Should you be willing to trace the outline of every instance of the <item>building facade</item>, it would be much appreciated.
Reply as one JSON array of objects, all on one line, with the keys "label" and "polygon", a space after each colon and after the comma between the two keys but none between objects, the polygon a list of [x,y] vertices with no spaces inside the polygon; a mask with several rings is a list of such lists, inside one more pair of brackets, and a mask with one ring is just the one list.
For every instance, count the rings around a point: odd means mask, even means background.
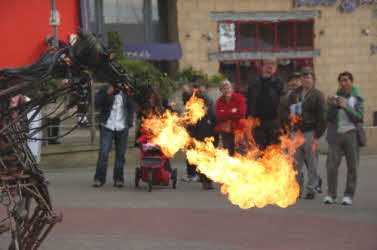
[{"label": "building facade", "polygon": [[177,16],[179,41],[182,47],[183,56],[180,62],[180,68],[192,67],[211,74],[223,73],[234,82],[240,91],[244,90],[247,85],[261,70],[262,58],[275,57],[279,58],[279,73],[283,79],[293,71],[299,70],[304,66],[312,66],[317,76],[317,87],[327,95],[335,92],[338,86],[337,78],[339,73],[347,70],[354,74],[355,84],[366,99],[365,113],[365,126],[377,125],[377,91],[375,87],[377,80],[377,0],[323,0],[319,1],[305,0],[263,0],[177,0]]},{"label": "building facade", "polygon": [[[48,47],[46,40],[47,36],[53,36],[53,29],[49,22],[51,14],[51,0],[18,0],[16,1],[0,1],[0,28],[1,32],[0,41],[0,47],[2,50],[0,54],[0,69],[7,67],[16,67],[30,64],[37,60]],[[77,29],[80,25],[80,6],[78,0],[55,0],[57,9],[60,17],[60,24],[58,27],[58,38],[65,41],[69,41],[70,35],[76,33]]]},{"label": "building facade", "polygon": [[181,48],[178,42],[176,0],[80,0],[81,10],[81,18],[83,21],[83,27],[87,30],[95,33],[106,42],[108,32],[112,30],[116,31],[120,36],[123,42],[123,48],[126,55],[129,59],[136,59],[148,61],[154,64],[160,71],[172,73],[176,72],[178,63],[177,62],[182,56]]}]

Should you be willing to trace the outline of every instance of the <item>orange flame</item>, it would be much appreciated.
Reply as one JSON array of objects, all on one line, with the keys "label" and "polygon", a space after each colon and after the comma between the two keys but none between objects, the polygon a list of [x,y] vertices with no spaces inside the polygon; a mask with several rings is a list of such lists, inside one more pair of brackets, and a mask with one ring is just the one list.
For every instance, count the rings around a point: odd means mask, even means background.
[{"label": "orange flame", "polygon": [[143,121],[143,126],[149,130],[153,133],[152,143],[160,146],[164,154],[168,157],[173,157],[179,150],[184,148],[190,139],[189,135],[185,128],[180,124],[183,124],[183,118],[179,117],[178,113],[173,113],[168,110],[161,116],[151,116]]},{"label": "orange flame", "polygon": [[314,140],[312,146],[312,150],[313,152],[316,151],[318,144],[318,140]]},{"label": "orange flame", "polygon": [[[195,106],[181,118],[177,114],[167,111],[162,117],[154,116],[144,121],[144,126],[152,130],[155,137],[152,139],[152,143],[158,144],[162,149],[165,155],[172,158],[176,152],[181,149],[186,149],[187,160],[191,163],[197,165],[198,170],[214,181],[222,184],[221,191],[224,195],[228,194],[228,199],[233,203],[244,209],[255,207],[261,208],[270,204],[275,204],[284,208],[295,203],[299,195],[299,186],[296,181],[295,176],[298,172],[293,169],[293,155],[295,151],[304,141],[303,135],[299,134],[293,139],[287,136],[283,136],[280,138],[282,142],[280,146],[270,146],[264,152],[259,152],[257,147],[249,148],[247,154],[242,156],[238,154],[232,157],[229,155],[227,150],[214,147],[213,142],[214,138],[206,138],[204,143],[191,138],[183,126],[186,123],[193,123],[193,119],[201,120],[196,114],[203,109],[196,101],[189,104]],[[246,123],[249,141],[253,142],[251,135],[252,129],[258,125],[258,121],[249,119]],[[245,133],[237,133],[235,137],[244,138]],[[186,146],[191,145],[189,149]],[[191,98],[198,98],[194,96]]]},{"label": "orange flame", "polygon": [[301,119],[302,121],[302,116],[298,115],[295,113],[291,113],[291,126],[295,126],[295,124],[297,124]]},{"label": "orange flame", "polygon": [[151,140],[152,143],[160,146],[164,154],[168,157],[173,157],[180,149],[184,149],[190,142],[192,140],[184,126],[187,124],[194,124],[198,121],[205,115],[204,104],[203,99],[196,97],[196,89],[193,95],[190,99],[186,104],[187,111],[182,118],[176,113],[167,110],[162,116],[150,114],[147,119],[143,120],[143,126],[151,131],[154,136]]},{"label": "orange flame", "polygon": [[196,95],[197,90],[194,90],[194,92],[192,96],[186,104],[185,106],[187,111],[186,111],[185,115],[186,121],[188,124],[196,124],[205,114],[204,105],[204,101],[202,98],[198,98]]},{"label": "orange flame", "polygon": [[[293,150],[303,143],[303,136],[298,136],[292,140],[287,137],[282,137],[283,146],[272,146],[266,149],[263,153],[263,157],[258,157],[258,151],[255,149],[248,152],[245,156],[237,155],[230,157],[227,150],[215,148],[212,143],[212,139],[206,138],[205,142],[194,141],[195,146],[186,152],[188,161],[192,164],[197,165],[197,169],[215,182],[222,183],[221,191],[224,195],[228,193],[228,198],[232,203],[237,205],[244,210],[253,207],[263,207],[270,204],[275,204],[284,208],[295,203],[299,195],[299,187],[295,179],[296,172],[293,168],[293,158],[284,152],[284,150]],[[288,146],[287,149],[282,147]]]}]

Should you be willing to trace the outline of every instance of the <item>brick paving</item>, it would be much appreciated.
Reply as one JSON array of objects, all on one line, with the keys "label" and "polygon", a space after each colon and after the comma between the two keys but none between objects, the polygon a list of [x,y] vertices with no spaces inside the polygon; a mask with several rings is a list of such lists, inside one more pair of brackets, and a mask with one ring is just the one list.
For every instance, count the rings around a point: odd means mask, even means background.
[{"label": "brick paving", "polygon": [[[111,183],[112,169],[109,169],[108,183],[100,189],[91,188],[94,166],[90,168],[57,168],[46,169],[46,175],[51,181],[50,190],[56,210],[64,213],[64,221],[57,225],[44,243],[41,249],[71,250],[76,249],[95,249],[176,250],[202,249],[237,250],[243,249],[258,250],[338,250],[377,250],[377,197],[375,193],[377,186],[375,179],[377,175],[376,156],[363,156],[361,161],[358,190],[353,206],[343,206],[339,204],[331,206],[322,204],[324,194],[318,195],[314,201],[301,200],[286,209],[270,206],[260,209],[242,210],[230,203],[225,196],[221,195],[218,184],[213,191],[203,191],[198,183],[178,183],[176,191],[169,187],[158,187],[148,194],[146,185],[142,183],[140,189],[134,189],[133,184],[134,164],[129,163],[126,168],[126,186],[121,189],[114,188]],[[340,173],[339,193],[344,187],[345,167],[343,164]],[[0,249],[6,249],[9,235],[2,235],[0,239]],[[179,169],[180,176],[184,171],[184,162],[176,161],[172,164]],[[321,155],[321,166],[324,166],[325,157]],[[322,177],[325,169],[321,167]]]}]

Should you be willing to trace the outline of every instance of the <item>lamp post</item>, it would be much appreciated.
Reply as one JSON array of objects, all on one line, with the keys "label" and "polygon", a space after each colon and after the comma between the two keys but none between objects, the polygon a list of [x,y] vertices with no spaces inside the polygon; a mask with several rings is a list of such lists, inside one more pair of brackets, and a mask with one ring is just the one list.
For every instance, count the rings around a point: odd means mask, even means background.
[{"label": "lamp post", "polygon": [[57,27],[60,23],[60,18],[59,13],[56,8],[55,1],[56,0],[51,0],[51,14],[49,22],[50,25],[53,26],[53,47],[58,47],[58,34]]}]

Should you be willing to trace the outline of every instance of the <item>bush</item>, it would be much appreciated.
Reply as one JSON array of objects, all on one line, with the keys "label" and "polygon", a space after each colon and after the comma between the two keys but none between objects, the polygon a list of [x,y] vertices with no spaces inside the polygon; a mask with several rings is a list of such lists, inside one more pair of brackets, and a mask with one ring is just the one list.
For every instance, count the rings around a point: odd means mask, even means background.
[{"label": "bush", "polygon": [[203,72],[199,70],[196,70],[191,67],[189,67],[176,74],[175,79],[182,84],[184,83],[193,82],[197,80],[198,78],[202,78],[206,80],[208,82],[209,86],[215,87],[216,86],[222,81],[226,79],[227,79],[224,75],[220,74],[209,77],[208,74]]},{"label": "bush", "polygon": [[121,38],[119,34],[114,30],[110,29],[107,33],[108,37],[108,47],[112,49],[116,54],[116,59],[119,60],[125,59],[126,56],[125,55],[123,49],[123,43]]},{"label": "bush", "polygon": [[175,91],[181,87],[179,82],[168,77],[166,73],[163,74],[159,71],[150,63],[145,61],[139,60],[124,59],[119,61],[119,65],[120,63],[125,69],[127,73],[140,80],[144,82],[148,82],[161,97],[168,98]]}]

